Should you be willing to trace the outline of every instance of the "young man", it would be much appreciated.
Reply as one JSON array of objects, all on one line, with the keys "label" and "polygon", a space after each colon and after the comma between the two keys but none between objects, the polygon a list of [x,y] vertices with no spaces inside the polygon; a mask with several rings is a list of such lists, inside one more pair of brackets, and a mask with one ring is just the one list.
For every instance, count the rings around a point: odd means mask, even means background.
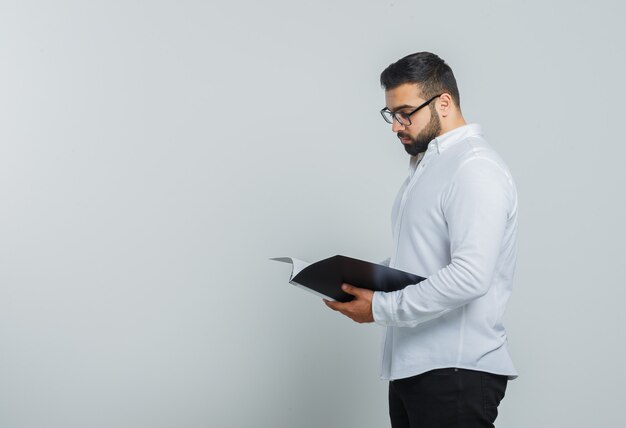
[{"label": "young man", "polygon": [[517,192],[510,173],[503,161],[485,140],[479,125],[466,123],[461,112],[459,94],[455,78],[449,66],[434,53],[420,52],[408,56],[388,66],[381,74],[381,83],[385,91],[386,106],[380,112],[411,157],[409,176],[401,187],[392,209],[393,246],[389,266],[428,278],[422,282],[392,293],[374,292],[344,284],[344,290],[356,297],[349,303],[325,302],[328,306],[359,322],[375,322],[385,327],[382,355],[381,378],[389,380],[389,405],[392,427],[493,427],[499,403],[504,396],[507,380],[517,376],[508,351],[502,316],[511,291],[516,257],[517,214]]}]

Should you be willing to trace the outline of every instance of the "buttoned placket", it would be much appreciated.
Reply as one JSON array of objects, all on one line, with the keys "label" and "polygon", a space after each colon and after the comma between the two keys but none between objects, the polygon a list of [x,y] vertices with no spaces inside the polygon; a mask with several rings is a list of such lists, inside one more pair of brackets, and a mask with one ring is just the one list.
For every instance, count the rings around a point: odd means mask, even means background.
[{"label": "buttoned placket", "polygon": [[415,184],[433,158],[438,152],[432,145],[436,143],[436,141],[429,144],[430,150],[427,150],[421,160],[420,159],[415,167],[411,165],[409,168],[410,180],[403,193],[398,211],[394,231],[395,246],[391,258],[389,266],[391,267],[395,267],[395,262],[399,246],[399,236],[407,200],[408,200],[408,196]]},{"label": "buttoned placket", "polygon": [[[390,267],[395,267],[395,261],[399,246],[399,235],[401,228],[401,224],[408,196],[413,187],[428,165],[431,161],[433,157],[438,151],[434,150],[427,150],[423,157],[418,162],[415,168],[412,164],[409,168],[410,180],[403,193],[400,204],[394,230],[395,246],[389,264]],[[391,359],[387,357],[389,340],[390,340],[388,327],[384,339],[382,361],[389,361],[389,367],[387,367],[388,372],[392,374]]]}]

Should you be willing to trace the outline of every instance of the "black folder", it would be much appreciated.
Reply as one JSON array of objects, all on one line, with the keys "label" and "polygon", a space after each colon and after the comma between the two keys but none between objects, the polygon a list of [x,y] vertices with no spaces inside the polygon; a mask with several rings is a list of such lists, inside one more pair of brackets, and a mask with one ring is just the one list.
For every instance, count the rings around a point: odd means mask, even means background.
[{"label": "black folder", "polygon": [[[351,301],[354,297],[342,291],[340,287],[342,283],[348,283],[357,287],[377,291],[387,292],[400,290],[409,285],[418,283],[426,278],[386,266],[340,255],[336,255],[309,265],[298,271],[293,270],[290,283],[303,287],[315,294],[341,302]],[[273,260],[291,263],[296,268],[292,258],[274,258]]]}]

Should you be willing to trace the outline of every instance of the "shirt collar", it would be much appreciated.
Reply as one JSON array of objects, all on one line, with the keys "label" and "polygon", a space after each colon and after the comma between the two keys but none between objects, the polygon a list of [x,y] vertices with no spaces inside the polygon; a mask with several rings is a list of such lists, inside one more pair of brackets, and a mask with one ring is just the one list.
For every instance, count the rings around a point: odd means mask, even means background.
[{"label": "shirt collar", "polygon": [[409,170],[413,173],[419,164],[425,156],[431,157],[434,152],[441,153],[445,150],[469,137],[476,135],[482,135],[482,129],[480,125],[476,124],[467,124],[449,131],[433,139],[429,144],[426,151],[415,156],[411,156]]},{"label": "shirt collar", "polygon": [[434,146],[439,154],[459,142],[464,140],[469,137],[477,135],[482,135],[482,129],[480,125],[476,124],[467,124],[449,131],[435,138],[429,143],[429,147]]}]

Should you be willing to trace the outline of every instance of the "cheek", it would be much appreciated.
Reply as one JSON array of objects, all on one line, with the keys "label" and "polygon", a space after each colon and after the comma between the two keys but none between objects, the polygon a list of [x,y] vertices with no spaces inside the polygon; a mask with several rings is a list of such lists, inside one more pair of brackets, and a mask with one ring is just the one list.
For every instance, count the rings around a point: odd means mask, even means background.
[{"label": "cheek", "polygon": [[[429,123],[431,116],[424,112],[420,111],[417,115],[414,116],[411,127],[411,132],[416,133],[416,134],[420,132],[426,128]],[[425,114],[418,114],[423,113]]]},{"label": "cheek", "polygon": [[411,126],[406,128],[406,132],[412,136],[414,137],[418,135],[422,130],[423,126],[422,128],[421,124],[414,123],[413,122]]}]

